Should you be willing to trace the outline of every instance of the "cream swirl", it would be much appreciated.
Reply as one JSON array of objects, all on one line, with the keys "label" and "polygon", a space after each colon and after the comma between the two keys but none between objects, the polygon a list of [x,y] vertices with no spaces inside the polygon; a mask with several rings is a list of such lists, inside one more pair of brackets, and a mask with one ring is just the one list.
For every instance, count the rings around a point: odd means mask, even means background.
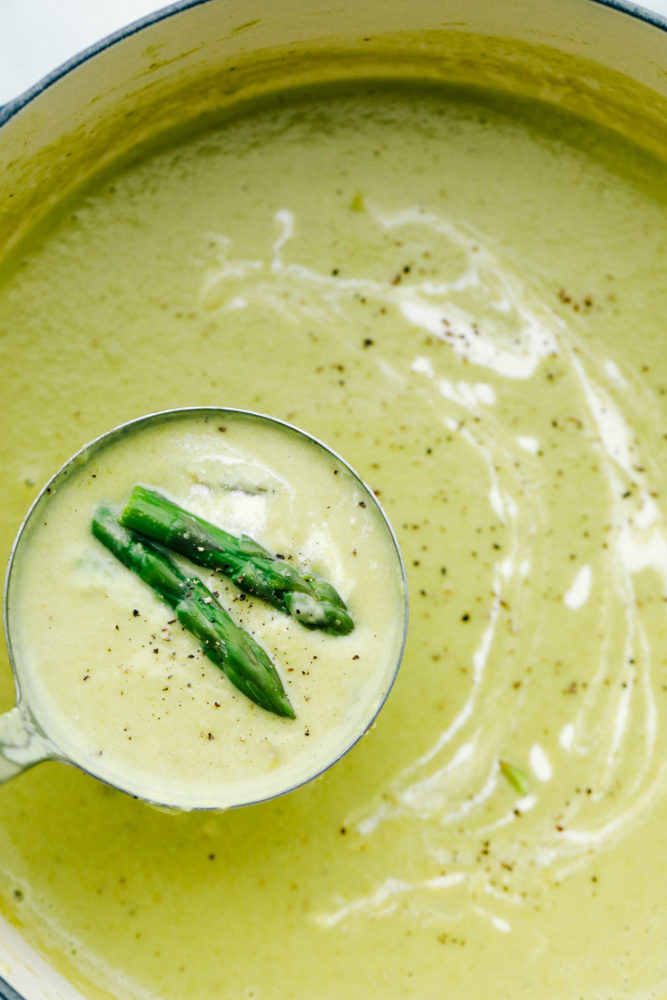
[{"label": "cream swirl", "polygon": [[[644,606],[643,594],[667,582],[667,527],[654,495],[650,453],[635,425],[655,422],[649,396],[629,383],[617,363],[583,335],[583,318],[550,308],[539,291],[530,288],[498,249],[444,217],[412,207],[390,213],[365,204],[363,237],[367,257],[393,243],[430,266],[392,276],[326,274],[299,261],[298,218],[285,208],[275,216],[277,237],[265,260],[235,260],[229,239],[217,237],[217,261],[206,270],[201,299],[211,310],[238,310],[254,304],[327,331],[333,318],[353,348],[360,300],[381,306],[403,330],[406,347],[402,365],[376,354],[373,363],[386,383],[409,387],[426,419],[456,437],[484,474],[476,485],[504,536],[496,559],[488,564],[486,598],[466,672],[467,688],[434,741],[345,823],[369,848],[387,825],[400,828],[405,857],[404,871],[387,870],[385,878],[359,895],[321,900],[313,919],[325,926],[342,925],[360,915],[380,917],[403,905],[427,918],[477,913],[503,932],[512,929],[512,910],[546,883],[561,880],[627,833],[666,791],[665,738],[656,695],[656,613]],[[499,765],[517,745],[524,758],[513,762],[528,774],[527,789],[513,790]],[[581,497],[560,486],[566,468],[581,469]],[[551,411],[540,408],[545,386],[554,384],[557,395]]]}]

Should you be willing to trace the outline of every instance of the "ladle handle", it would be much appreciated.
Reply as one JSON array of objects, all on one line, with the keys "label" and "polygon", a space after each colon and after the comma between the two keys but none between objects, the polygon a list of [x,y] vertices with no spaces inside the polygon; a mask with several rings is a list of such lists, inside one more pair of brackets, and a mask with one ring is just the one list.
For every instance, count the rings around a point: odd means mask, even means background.
[{"label": "ladle handle", "polygon": [[3,783],[35,764],[54,756],[47,742],[38,731],[30,715],[20,703],[9,711],[0,716],[0,783]]}]

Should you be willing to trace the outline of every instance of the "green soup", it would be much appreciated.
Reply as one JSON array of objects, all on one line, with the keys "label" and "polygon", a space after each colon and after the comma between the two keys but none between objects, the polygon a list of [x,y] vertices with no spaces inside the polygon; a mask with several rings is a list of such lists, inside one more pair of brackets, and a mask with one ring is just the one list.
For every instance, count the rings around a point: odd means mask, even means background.
[{"label": "green soup", "polygon": [[[223,808],[254,803],[292,789],[318,774],[350,748],[372,722],[387,695],[399,662],[404,634],[405,603],[403,574],[391,533],[371,493],[336,456],[287,425],[241,411],[197,408],[173,411],[126,427],[75,459],[41,497],[13,557],[8,601],[11,642],[21,695],[46,734],[69,759],[120,788],[156,803],[191,808]],[[318,575],[345,594],[345,604],[355,606],[352,630],[343,635],[302,627],[298,606],[293,616],[244,591],[217,572],[196,569],[191,561],[161,550],[186,583],[178,602],[168,604],[94,536],[90,525],[100,505],[114,522],[138,478],[154,486],[197,516],[280,553],[279,565]],[[226,655],[213,662],[179,615],[185,591],[185,621],[190,612],[189,581],[202,581],[207,585],[201,606],[216,606],[257,643],[276,672],[294,717],[281,716],[260,706],[226,679],[230,642],[224,628],[212,640]],[[129,547],[143,542],[130,533]],[[239,657],[247,665],[253,651]]]},{"label": "green soup", "polygon": [[[320,780],[272,802],[225,814],[164,815],[59,764],[45,764],[0,789],[0,885],[4,912],[91,997],[143,998],[442,1000],[660,997],[667,988],[665,881],[667,654],[666,411],[664,166],[614,136],[531,103],[507,105],[490,94],[375,82],[372,86],[289,93],[162,146],[82,189],[3,261],[0,273],[0,327],[5,377],[2,444],[5,490],[0,529],[5,552],[37,487],[83,442],[122,420],[175,405],[220,405],[264,411],[301,426],[339,451],[377,492],[399,537],[410,580],[411,618],[405,658],[396,684],[371,734]],[[13,702],[8,665],[2,675],[5,707]]]}]

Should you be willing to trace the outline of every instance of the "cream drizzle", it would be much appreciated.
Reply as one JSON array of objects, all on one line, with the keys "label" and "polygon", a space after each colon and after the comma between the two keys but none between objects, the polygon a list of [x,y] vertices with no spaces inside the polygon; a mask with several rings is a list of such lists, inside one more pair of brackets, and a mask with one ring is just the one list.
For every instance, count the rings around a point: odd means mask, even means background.
[{"label": "cream drizzle", "polygon": [[[419,878],[389,875],[367,892],[323,901],[312,918],[324,927],[345,927],[361,915],[381,919],[407,898],[423,918],[457,917],[467,912],[489,921],[499,932],[511,931],[511,909],[522,905],[521,889],[534,890],[544,873],[557,880],[589,863],[591,849],[602,851],[624,836],[666,791],[667,768],[658,757],[658,710],[653,692],[651,643],[636,607],[635,575],[650,568],[667,584],[667,529],[656,503],[631,421],[616,403],[612,392],[628,384],[614,359],[592,356],[578,336],[575,318],[569,325],[536,298],[480,235],[456,227],[449,219],[412,207],[393,213],[372,205],[368,209],[378,245],[389,235],[430,248],[432,258],[448,261],[443,277],[394,283],[361,276],[336,278],[289,259],[298,254],[298,221],[293,212],[282,208],[275,216],[277,236],[265,260],[234,260],[229,239],[217,236],[218,256],[202,282],[202,302],[208,308],[227,311],[258,301],[286,317],[330,326],[332,316],[353,325],[352,309],[359,295],[395,310],[407,325],[442,340],[458,360],[467,362],[468,378],[451,379],[423,354],[416,354],[402,371],[382,358],[376,362],[387,380],[416,386],[426,407],[484,463],[489,507],[510,532],[509,550],[491,568],[486,623],[473,656],[468,698],[431,747],[382,788],[379,796],[344,821],[361,839],[371,839],[383,825],[411,821],[406,833],[406,871],[423,873]],[[505,429],[494,414],[504,380],[529,382],[556,356],[579,394],[572,404],[607,492],[609,540],[598,566],[580,565],[560,600],[573,615],[590,612],[595,587],[598,640],[597,663],[587,687],[549,746],[534,743],[528,759],[534,780],[528,794],[511,799],[497,762],[513,726],[520,726],[526,694],[517,697],[515,718],[508,723],[494,713],[494,686],[507,681],[509,666],[496,656],[502,604],[519,600],[527,580],[539,580],[545,555],[539,544],[548,519],[536,472],[527,485],[512,468],[537,459],[542,444],[530,429]],[[568,804],[554,817],[543,804],[543,789],[549,784],[569,793],[568,772],[579,775],[582,794],[561,796]],[[481,838],[493,836],[495,853],[490,874],[474,861]],[[622,789],[612,798],[604,793],[623,775]],[[462,416],[485,414],[480,424],[463,423]],[[432,874],[444,865],[447,875]]]}]

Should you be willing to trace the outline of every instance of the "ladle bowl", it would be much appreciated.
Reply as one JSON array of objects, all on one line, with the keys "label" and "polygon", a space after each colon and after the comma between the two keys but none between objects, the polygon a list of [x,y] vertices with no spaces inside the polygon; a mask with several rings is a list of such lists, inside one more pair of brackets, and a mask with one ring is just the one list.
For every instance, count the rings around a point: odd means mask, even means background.
[{"label": "ladle bowl", "polygon": [[[189,407],[158,412],[121,424],[87,444],[63,464],[38,494],[18,531],[8,563],[4,594],[4,616],[5,634],[17,692],[17,705],[0,717],[0,783],[42,761],[55,760],[73,764],[94,777],[157,806],[176,809],[216,809],[248,804],[285,793],[321,774],[343,756],[370,727],[388,696],[400,665],[407,626],[407,596],[405,572],[396,537],[374,493],[344,459],[309,434],[273,417],[238,409],[206,407]],[[379,531],[386,533],[389,562],[386,572],[395,576],[401,595],[397,639],[392,656],[377,656],[378,681],[364,688],[366,703],[354,707],[352,726],[329,751],[325,759],[314,754],[311,766],[290,781],[288,768],[285,783],[256,796],[251,787],[231,793],[223,785],[199,798],[162,791],[153,792],[137,778],[110,776],[108,770],[96,764],[94,756],[59,736],[40,695],[39,685],[26,671],[22,649],[30,646],[30,635],[18,640],[21,578],[26,556],[32,547],[40,544],[39,532],[60,492],[76,477],[96,478],[101,459],[113,466],[115,445],[127,450],[128,443],[135,442],[163,428],[185,433],[191,429],[191,421],[240,423],[249,426],[253,433],[286,436],[298,446],[314,447],[315,453],[344,474],[335,481],[345,480],[364,499],[356,502],[374,517]],[[282,614],[287,623],[280,628],[305,632],[293,620]],[[87,724],[93,733],[97,722],[92,717]],[[91,536],[92,548],[100,544]],[[137,479],[143,478],[138,467]]]}]

